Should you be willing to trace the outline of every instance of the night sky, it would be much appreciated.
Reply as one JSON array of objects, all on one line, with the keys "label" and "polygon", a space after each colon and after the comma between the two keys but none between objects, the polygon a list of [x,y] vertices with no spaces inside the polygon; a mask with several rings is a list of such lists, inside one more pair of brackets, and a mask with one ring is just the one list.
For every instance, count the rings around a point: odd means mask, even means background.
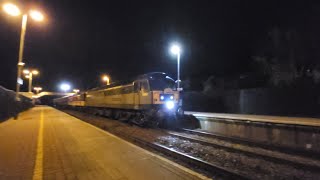
[{"label": "night sky", "polygon": [[[179,42],[182,46],[181,66],[182,80],[187,79],[205,80],[211,75],[224,77],[235,76],[251,71],[250,62],[257,49],[263,42],[271,28],[275,27],[295,29],[303,34],[301,37],[308,40],[312,39],[313,58],[318,58],[320,31],[320,13],[319,4],[311,1],[247,1],[243,0],[225,1],[203,1],[173,1],[97,1],[44,0],[31,2],[39,4],[46,15],[46,22],[38,24],[29,18],[26,38],[24,60],[28,67],[33,67],[40,70],[40,76],[34,78],[34,85],[42,86],[46,90],[57,91],[58,84],[63,81],[69,81],[75,88],[86,89],[100,85],[100,74],[105,73],[110,75],[112,80],[120,80],[148,72],[155,71],[163,71],[176,78],[176,59],[168,52],[169,46],[172,42]],[[0,17],[0,85],[10,89],[15,89],[16,70],[21,22],[20,18],[10,17],[1,10]],[[26,90],[26,84],[21,89]]]}]

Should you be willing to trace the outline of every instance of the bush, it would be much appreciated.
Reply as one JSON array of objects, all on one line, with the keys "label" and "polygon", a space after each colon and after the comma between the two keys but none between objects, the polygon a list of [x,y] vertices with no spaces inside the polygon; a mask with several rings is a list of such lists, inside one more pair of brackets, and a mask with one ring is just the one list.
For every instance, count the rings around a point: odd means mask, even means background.
[{"label": "bush", "polygon": [[24,111],[32,107],[33,106],[32,101],[31,99],[25,97],[20,95],[20,99],[18,102],[16,99],[16,93],[1,86],[0,87],[0,120],[15,116],[20,112]]}]

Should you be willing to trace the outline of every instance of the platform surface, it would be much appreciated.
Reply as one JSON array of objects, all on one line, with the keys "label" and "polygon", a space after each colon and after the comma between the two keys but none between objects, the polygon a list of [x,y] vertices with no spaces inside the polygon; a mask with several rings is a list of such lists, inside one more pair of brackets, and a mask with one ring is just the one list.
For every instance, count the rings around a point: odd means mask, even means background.
[{"label": "platform surface", "polygon": [[185,111],[185,115],[186,114],[190,115],[191,114],[197,117],[208,118],[208,119],[212,118],[231,119],[241,120],[248,121],[265,122],[269,123],[288,124],[296,125],[309,126],[320,126],[320,119],[316,118],[295,117],[276,116],[258,115],[238,114],[215,113],[205,112],[201,112]]},{"label": "platform surface", "polygon": [[152,180],[163,179],[205,179],[207,178],[195,172],[125,141],[113,135],[84,122],[76,118],[50,107],[43,106],[37,107],[20,114],[18,120],[11,119],[0,124],[0,179],[90,179],[94,180],[103,179],[109,180],[142,179]]}]

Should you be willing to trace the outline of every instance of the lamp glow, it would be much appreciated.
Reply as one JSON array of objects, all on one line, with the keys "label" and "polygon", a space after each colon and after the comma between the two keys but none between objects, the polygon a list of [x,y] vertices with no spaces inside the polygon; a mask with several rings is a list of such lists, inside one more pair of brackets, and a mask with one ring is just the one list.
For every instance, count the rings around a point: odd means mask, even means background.
[{"label": "lamp glow", "polygon": [[23,71],[24,74],[29,74],[30,72],[30,71],[26,69],[24,70]]},{"label": "lamp glow", "polygon": [[70,90],[71,88],[72,87],[68,84],[64,83],[60,85],[60,88],[62,91],[66,91],[65,92]]},{"label": "lamp glow", "polygon": [[42,88],[40,87],[34,87],[33,89],[35,90],[38,95],[39,91],[42,91]]},{"label": "lamp glow", "polygon": [[34,87],[34,90],[39,91],[43,90],[42,89],[41,87]]},{"label": "lamp glow", "polygon": [[33,69],[32,74],[37,75],[39,74],[39,71],[35,70],[34,71]]},{"label": "lamp glow", "polygon": [[19,16],[21,13],[20,9],[15,5],[11,3],[7,3],[3,5],[3,8],[5,12],[12,16]]},{"label": "lamp glow", "polygon": [[178,45],[172,45],[171,49],[171,53],[176,54],[174,55],[180,54],[181,49],[180,48]]},{"label": "lamp glow", "polygon": [[109,76],[105,75],[102,76],[102,81],[107,83],[107,85],[110,85],[110,80]]},{"label": "lamp glow", "polygon": [[19,61],[18,66],[24,66],[26,64],[22,62],[20,62]]},{"label": "lamp glow", "polygon": [[38,11],[34,10],[31,10],[29,13],[33,20],[38,21],[43,21],[44,17],[42,13]]}]

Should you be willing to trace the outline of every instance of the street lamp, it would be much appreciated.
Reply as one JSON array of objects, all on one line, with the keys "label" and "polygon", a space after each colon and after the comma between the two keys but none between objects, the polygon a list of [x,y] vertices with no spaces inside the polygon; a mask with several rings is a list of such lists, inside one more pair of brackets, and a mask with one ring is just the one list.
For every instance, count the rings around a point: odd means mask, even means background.
[{"label": "street lamp", "polygon": [[32,85],[33,75],[38,75],[39,73],[39,71],[35,70],[30,70],[27,69],[23,70],[23,72],[24,73],[26,78],[29,79],[29,83],[28,86],[29,84],[28,88],[28,92],[31,93],[32,91]]},{"label": "street lamp", "polygon": [[21,13],[20,9],[15,5],[11,3],[5,3],[3,6],[4,11],[10,15],[13,16],[19,16]]},{"label": "street lamp", "polygon": [[170,49],[172,54],[177,55],[177,90],[179,91],[183,90],[180,87],[180,81],[181,83],[180,76],[180,57],[181,49],[179,45],[175,44],[174,43],[171,47],[171,49]]},{"label": "street lamp", "polygon": [[107,83],[107,85],[110,85],[110,77],[106,75],[103,75],[102,77],[102,81]]},{"label": "street lamp", "polygon": [[22,64],[24,45],[25,36],[27,24],[28,15],[30,15],[32,19],[33,19],[36,21],[42,21],[44,18],[43,14],[39,11],[35,10],[31,10],[23,12],[19,9],[19,7],[12,3],[7,3],[3,4],[3,10],[8,14],[12,16],[20,16],[22,13],[22,21],[20,38],[19,53],[18,63],[17,67],[18,67],[17,73],[16,92],[16,99],[19,100],[20,83],[21,84],[22,84],[21,75],[21,71],[23,66]]},{"label": "street lamp", "polygon": [[36,21],[43,21],[44,19],[44,17],[42,13],[38,11],[34,10],[30,10],[30,12],[29,13],[32,18]]},{"label": "street lamp", "polygon": [[41,91],[43,89],[40,87],[34,87],[34,89],[38,95],[39,91]]}]

